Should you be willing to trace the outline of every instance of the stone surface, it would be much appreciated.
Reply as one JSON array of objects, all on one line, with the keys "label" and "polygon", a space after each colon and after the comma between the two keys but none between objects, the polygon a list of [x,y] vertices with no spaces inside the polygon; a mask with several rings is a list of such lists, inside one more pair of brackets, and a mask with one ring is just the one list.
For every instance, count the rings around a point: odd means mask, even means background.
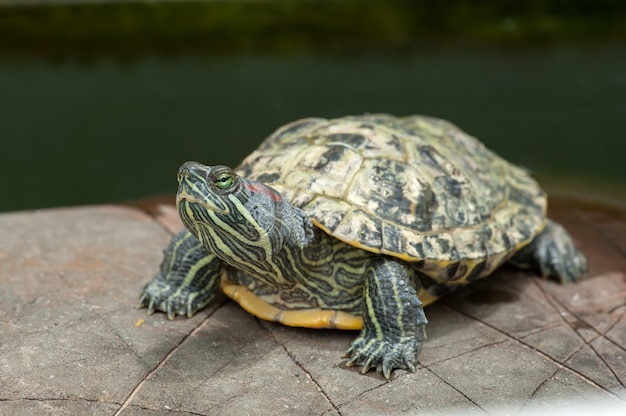
[{"label": "stone surface", "polygon": [[357,369],[345,367],[342,354],[355,332],[293,328],[258,320],[222,296],[193,318],[168,321],[161,312],[147,317],[145,309],[136,309],[137,296],[158,268],[163,247],[181,226],[170,200],[146,201],[128,206],[98,206],[0,214],[0,414],[168,415],[235,415],[276,414],[299,415],[424,414],[559,414],[582,414],[582,409],[605,409],[604,414],[626,414],[626,210],[557,197],[551,204],[553,218],[563,222],[589,257],[590,273],[578,284],[562,286],[507,267],[427,308],[429,340],[425,343],[416,372],[396,371],[389,383],[376,373],[360,374]]}]

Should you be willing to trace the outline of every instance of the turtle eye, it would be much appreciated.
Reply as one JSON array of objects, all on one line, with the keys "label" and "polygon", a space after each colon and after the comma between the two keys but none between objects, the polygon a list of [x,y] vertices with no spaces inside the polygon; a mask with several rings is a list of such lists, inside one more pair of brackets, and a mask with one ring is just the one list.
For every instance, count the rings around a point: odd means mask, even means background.
[{"label": "turtle eye", "polygon": [[216,179],[214,183],[217,188],[223,190],[229,189],[233,185],[234,181],[234,176],[232,173],[228,172],[224,172],[220,174],[219,174]]}]

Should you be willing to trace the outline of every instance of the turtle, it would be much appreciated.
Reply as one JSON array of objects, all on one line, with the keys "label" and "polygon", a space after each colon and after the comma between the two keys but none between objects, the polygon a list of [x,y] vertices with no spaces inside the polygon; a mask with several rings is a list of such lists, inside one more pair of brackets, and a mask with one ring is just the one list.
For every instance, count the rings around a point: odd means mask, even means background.
[{"label": "turtle", "polygon": [[360,331],[345,353],[345,366],[360,366],[362,374],[374,369],[388,379],[394,369],[415,370],[419,353],[426,338],[427,320],[423,308],[442,296],[489,274],[505,262],[566,283],[579,280],[587,270],[586,258],[563,227],[546,216],[547,196],[527,170],[509,163],[472,136],[446,120],[420,115],[397,117],[386,114],[364,114],[331,119],[307,118],[288,123],[267,137],[236,169],[221,165],[205,165],[192,161],[184,163],[178,171],[177,209],[185,228],[165,248],[159,273],[143,288],[138,306],[164,312],[170,320],[181,314],[190,317],[209,304],[219,289],[256,317],[290,326],[355,330]]}]

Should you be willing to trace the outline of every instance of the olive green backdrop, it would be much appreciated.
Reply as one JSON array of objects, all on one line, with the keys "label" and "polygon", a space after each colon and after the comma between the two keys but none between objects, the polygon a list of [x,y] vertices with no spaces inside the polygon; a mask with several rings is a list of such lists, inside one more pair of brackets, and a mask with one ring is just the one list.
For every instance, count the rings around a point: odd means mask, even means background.
[{"label": "olive green backdrop", "polygon": [[478,2],[475,8],[466,2],[398,3],[310,2],[303,3],[265,2],[132,5],[10,7],[0,8],[0,133],[1,211],[76,204],[116,202],[176,192],[175,173],[185,160],[234,165],[277,127],[296,118],[311,116],[333,117],[366,112],[386,112],[400,115],[419,113],[448,118],[510,160],[532,170],[553,188],[594,192],[622,201],[626,167],[626,42],[624,13],[620,2],[522,2],[508,10],[498,2]]}]

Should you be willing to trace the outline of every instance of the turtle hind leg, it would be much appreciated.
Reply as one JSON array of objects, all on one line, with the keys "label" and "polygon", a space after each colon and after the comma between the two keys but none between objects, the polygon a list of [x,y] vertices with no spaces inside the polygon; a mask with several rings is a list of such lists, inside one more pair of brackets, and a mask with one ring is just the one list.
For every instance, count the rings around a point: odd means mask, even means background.
[{"label": "turtle hind leg", "polygon": [[540,273],[542,277],[555,277],[562,283],[567,283],[579,280],[587,270],[587,262],[585,256],[575,245],[571,237],[562,226],[549,219],[546,226],[530,243],[515,254],[508,262],[519,268],[531,269]]},{"label": "turtle hind leg", "polygon": [[218,285],[222,263],[200,243],[200,241],[187,230],[184,230],[172,238],[165,250],[160,270],[150,283],[145,286],[140,298],[138,307],[148,307],[148,315],[152,314],[156,309],[165,312],[170,320],[174,319],[177,314],[191,317],[199,310],[206,306],[213,298]]}]

